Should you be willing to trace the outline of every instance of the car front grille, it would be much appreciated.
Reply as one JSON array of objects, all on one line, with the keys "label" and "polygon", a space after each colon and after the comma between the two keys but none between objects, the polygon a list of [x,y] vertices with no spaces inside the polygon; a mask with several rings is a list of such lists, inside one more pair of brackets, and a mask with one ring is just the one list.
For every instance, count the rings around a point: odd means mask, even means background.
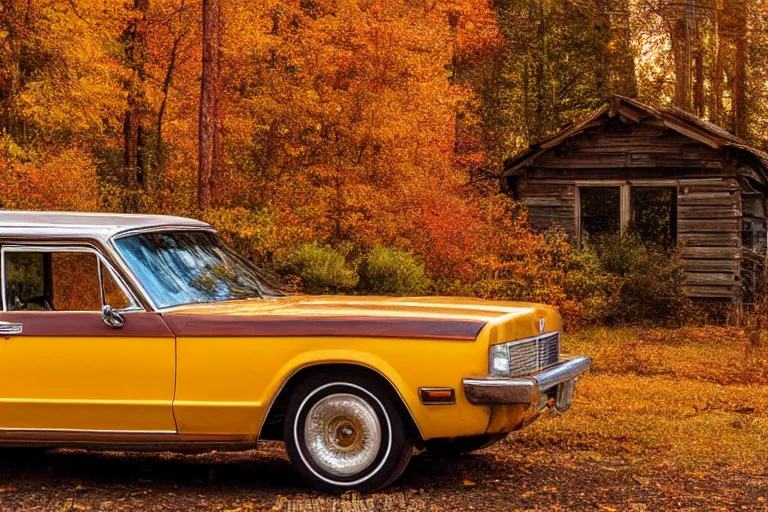
[{"label": "car front grille", "polygon": [[512,342],[508,343],[509,356],[510,362],[510,376],[513,377],[528,375],[546,367],[559,361],[560,347],[560,332],[555,332],[532,338]]}]

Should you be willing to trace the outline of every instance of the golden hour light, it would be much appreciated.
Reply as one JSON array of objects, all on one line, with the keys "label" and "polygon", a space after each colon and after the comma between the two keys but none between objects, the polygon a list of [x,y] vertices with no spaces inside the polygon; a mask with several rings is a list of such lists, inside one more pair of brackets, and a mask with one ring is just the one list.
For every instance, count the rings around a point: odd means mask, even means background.
[{"label": "golden hour light", "polygon": [[0,512],[9,511],[565,511],[768,510],[768,43],[768,0],[0,0]]}]

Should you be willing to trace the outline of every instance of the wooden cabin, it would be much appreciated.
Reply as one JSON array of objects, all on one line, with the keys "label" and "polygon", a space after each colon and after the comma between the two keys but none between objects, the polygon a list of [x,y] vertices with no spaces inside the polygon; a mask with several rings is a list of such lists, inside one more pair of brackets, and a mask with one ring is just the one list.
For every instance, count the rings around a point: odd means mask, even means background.
[{"label": "wooden cabin", "polygon": [[506,161],[502,181],[503,189],[528,205],[530,220],[534,228],[542,230],[557,224],[579,243],[586,244],[591,236],[633,229],[644,239],[669,246],[679,244],[683,256],[689,294],[692,298],[738,301],[749,289],[766,256],[766,227],[765,202],[768,189],[768,155],[717,126],[674,108],[656,108],[631,99],[615,96],[602,108],[588,118]]}]

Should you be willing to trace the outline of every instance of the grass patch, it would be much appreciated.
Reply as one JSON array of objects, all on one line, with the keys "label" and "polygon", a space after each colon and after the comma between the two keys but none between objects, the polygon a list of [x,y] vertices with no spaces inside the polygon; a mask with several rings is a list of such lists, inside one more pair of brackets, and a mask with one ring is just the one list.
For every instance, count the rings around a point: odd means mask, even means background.
[{"label": "grass patch", "polygon": [[578,383],[573,409],[564,416],[538,422],[511,438],[510,442],[584,452],[597,457],[620,456],[646,464],[672,464],[688,470],[723,467],[763,473],[768,462],[768,348],[751,346],[745,334],[737,329],[686,328],[673,330],[601,329],[585,332],[564,338],[565,352],[592,355],[595,369]]},{"label": "grass patch", "polygon": [[643,376],[661,376],[727,385],[736,384],[752,385],[757,384],[768,385],[768,345],[756,346],[752,345],[746,333],[739,329],[710,327],[705,328],[657,329],[646,330],[634,329],[612,329],[604,328],[585,331],[575,335],[565,336],[563,350],[575,354],[586,354],[593,357],[592,373],[632,374]]}]

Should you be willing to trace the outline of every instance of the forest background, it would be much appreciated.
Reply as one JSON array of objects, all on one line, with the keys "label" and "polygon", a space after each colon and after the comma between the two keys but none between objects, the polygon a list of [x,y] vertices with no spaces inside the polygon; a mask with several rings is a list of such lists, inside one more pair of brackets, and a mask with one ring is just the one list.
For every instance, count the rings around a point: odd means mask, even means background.
[{"label": "forest background", "polygon": [[498,176],[505,158],[585,116],[615,93],[657,105],[672,104],[720,125],[759,148],[768,149],[768,6],[764,0],[271,0],[248,2],[227,0],[0,0],[0,200],[3,208],[179,214],[210,221],[237,250],[286,279],[290,287],[315,293],[456,294],[502,299],[542,301],[559,305],[571,329],[592,322],[647,321],[680,322],[691,306],[685,299],[683,273],[677,256],[626,237],[581,249],[557,229],[535,234],[527,223],[525,208],[501,193]]}]

